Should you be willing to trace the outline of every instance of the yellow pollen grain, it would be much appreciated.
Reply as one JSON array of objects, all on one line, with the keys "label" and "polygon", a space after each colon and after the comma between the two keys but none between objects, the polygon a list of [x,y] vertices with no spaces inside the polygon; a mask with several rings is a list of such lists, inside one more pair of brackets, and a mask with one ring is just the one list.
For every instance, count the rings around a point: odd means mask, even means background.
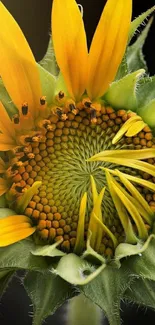
[{"label": "yellow pollen grain", "polygon": [[69,233],[71,231],[71,227],[68,225],[67,224],[64,228],[64,232],[67,233]]},{"label": "yellow pollen grain", "polygon": [[48,220],[52,221],[53,219],[53,213],[48,213],[47,216]]},{"label": "yellow pollen grain", "polygon": [[69,240],[64,241],[61,245],[62,249],[63,249],[68,252],[70,251],[70,244]]},{"label": "yellow pollen grain", "polygon": [[16,183],[21,181],[22,179],[22,178],[20,174],[16,174],[13,178],[13,181],[16,182]]},{"label": "yellow pollen grain", "polygon": [[47,216],[46,218],[46,213],[42,212],[40,212],[40,217],[38,217],[42,220],[46,220]]},{"label": "yellow pollen grain", "polygon": [[60,227],[62,227],[63,228],[66,224],[65,220],[63,219],[62,218],[59,222]]},{"label": "yellow pollen grain", "polygon": [[34,201],[30,201],[29,203],[29,207],[33,209],[37,208],[36,207],[36,202]]},{"label": "yellow pollen grain", "polygon": [[56,236],[56,229],[52,228],[50,228],[49,231],[49,236],[51,240],[55,240],[54,239]]},{"label": "yellow pollen grain", "polygon": [[49,213],[51,208],[50,207],[49,205],[44,205],[43,209],[45,213]]},{"label": "yellow pollen grain", "polygon": [[38,219],[40,214],[38,210],[34,209],[32,215],[33,218]]},{"label": "yellow pollen grain", "polygon": [[59,213],[54,213],[54,220],[58,220],[58,222],[61,218],[61,214]]},{"label": "yellow pollen grain", "polygon": [[46,239],[48,239],[49,233],[50,232],[46,229],[44,229],[40,231],[40,234],[41,238]]},{"label": "yellow pollen grain", "polygon": [[62,236],[64,233],[64,232],[62,228],[58,228],[56,229],[56,233],[58,236]]},{"label": "yellow pollen grain", "polygon": [[35,181],[31,178],[30,177],[27,181],[27,184],[31,186],[34,182]]},{"label": "yellow pollen grain", "polygon": [[20,168],[19,166],[18,172],[19,170],[19,174],[23,174],[25,172],[25,168],[26,167],[22,166]]},{"label": "yellow pollen grain", "polygon": [[33,209],[31,208],[26,208],[25,211],[25,215],[27,215],[29,217],[33,216],[32,215]]},{"label": "yellow pollen grain", "polygon": [[47,220],[46,221],[46,225],[47,229],[50,229],[52,224],[51,221]]},{"label": "yellow pollen grain", "polygon": [[45,229],[46,227],[46,221],[44,220],[40,220],[38,225],[37,228],[39,230]]},{"label": "yellow pollen grain", "polygon": [[59,222],[55,220],[53,221],[52,222],[52,226],[55,228],[59,228]]}]

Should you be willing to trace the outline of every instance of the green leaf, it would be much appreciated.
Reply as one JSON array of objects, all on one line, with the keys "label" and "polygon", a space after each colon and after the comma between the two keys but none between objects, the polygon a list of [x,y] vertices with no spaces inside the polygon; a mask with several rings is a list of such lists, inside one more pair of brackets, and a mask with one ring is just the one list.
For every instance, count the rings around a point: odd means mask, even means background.
[{"label": "green leaf", "polygon": [[42,271],[46,269],[48,266],[46,262],[45,258],[37,256],[33,256],[30,251],[34,249],[34,244],[31,239],[27,239],[16,243],[15,244],[0,248],[0,269],[10,268],[11,269],[19,269],[34,270],[38,270]]},{"label": "green leaf", "polygon": [[147,72],[147,65],[142,52],[142,49],[146,39],[152,23],[153,21],[153,19],[151,18],[148,23],[147,25],[134,44],[128,47],[127,52],[127,62],[129,70],[130,72],[135,71],[139,69],[145,69]]},{"label": "green leaf", "polygon": [[107,92],[104,96],[105,101],[106,101],[116,109],[122,109],[135,111],[137,108],[137,104],[136,91],[137,83],[142,74],[144,74],[145,70],[141,69],[137,71],[130,74],[129,74],[120,80],[117,81],[112,83]]},{"label": "green leaf", "polygon": [[0,271],[0,296],[2,296],[5,291],[7,287],[9,282],[13,276],[14,275],[14,271],[10,271],[8,270],[6,271]]},{"label": "green leaf", "polygon": [[137,95],[138,107],[140,108],[148,104],[154,99],[155,99],[155,76],[151,77],[149,77],[140,79],[139,84],[137,90]]},{"label": "green leaf", "polygon": [[68,299],[76,295],[75,290],[74,291],[71,285],[70,285],[59,277],[54,275],[49,272],[43,274],[36,272],[29,272],[25,278],[24,285],[28,294],[32,301],[34,310],[33,325],[41,325],[43,320],[51,314],[53,314],[56,310],[59,307]]},{"label": "green leaf", "polygon": [[126,299],[129,301],[136,303],[136,304],[145,306],[155,309],[155,282],[145,279],[143,279],[139,278],[141,279],[136,279],[128,290],[125,292],[124,297]]},{"label": "green leaf", "polygon": [[39,71],[41,83],[42,91],[42,95],[45,96],[46,96],[46,100],[48,105],[52,104],[53,102],[55,92],[56,82],[56,77],[55,77],[46,70],[41,66],[38,64],[37,64]]},{"label": "green leaf", "polygon": [[88,298],[102,309],[107,317],[110,325],[121,325],[120,314],[120,301],[124,293],[129,286],[132,280],[130,276],[130,272],[122,266],[120,269],[115,269],[109,266],[104,270],[92,281],[88,284],[84,286],[80,287],[81,292]]},{"label": "green leaf", "polygon": [[50,39],[48,46],[47,51],[44,57],[43,58],[39,63],[42,67],[50,73],[55,76],[57,76],[59,72],[59,69],[56,61],[53,45],[51,38]]},{"label": "green leaf", "polygon": [[132,274],[139,277],[139,276],[145,279],[147,279],[155,281],[155,240],[152,235],[151,240],[146,250],[138,255],[129,258],[125,261],[122,263],[124,264],[131,270]]},{"label": "green leaf", "polygon": [[0,79],[0,100],[4,106],[8,113],[10,117],[17,113],[18,113],[18,111],[14,104],[13,103],[3,83],[2,79]]},{"label": "green leaf", "polygon": [[10,209],[6,208],[0,208],[0,219],[3,218],[10,216],[16,215],[16,212]]},{"label": "green leaf", "polygon": [[129,34],[129,43],[140,25],[143,23],[146,18],[152,14],[155,10],[155,6],[153,6],[153,7],[149,9],[138,17],[131,22],[131,24]]},{"label": "green leaf", "polygon": [[72,284],[77,285],[82,285],[86,284],[91,281],[105,268],[106,268],[106,264],[100,265],[97,269],[89,263],[76,255],[72,253],[71,253],[64,256],[62,257],[58,263],[56,269],[52,269],[52,272],[58,275],[66,281]]}]

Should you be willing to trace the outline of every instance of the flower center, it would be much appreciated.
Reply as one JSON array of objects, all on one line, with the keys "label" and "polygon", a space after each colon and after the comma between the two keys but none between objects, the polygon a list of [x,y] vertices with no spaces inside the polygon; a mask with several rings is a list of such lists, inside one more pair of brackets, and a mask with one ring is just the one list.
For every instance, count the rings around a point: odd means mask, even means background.
[{"label": "flower center", "polygon": [[[60,241],[59,248],[67,252],[73,251],[76,243],[80,204],[83,194],[87,192],[88,197],[85,221],[85,242],[86,244],[88,226],[93,205],[93,201],[91,183],[91,175],[95,179],[98,194],[105,185],[106,188],[102,205],[102,213],[104,217],[104,223],[115,236],[119,242],[125,242],[125,234],[109,190],[107,184],[105,173],[99,167],[107,168],[114,171],[116,167],[112,162],[86,161],[92,156],[101,151],[119,149],[138,149],[149,148],[153,146],[152,135],[149,128],[145,127],[142,131],[132,137],[123,136],[121,140],[116,144],[112,144],[112,140],[125,122],[136,114],[120,110],[116,112],[110,107],[101,106],[99,110],[91,110],[88,103],[86,102],[79,107],[70,106],[70,110],[66,113],[58,110],[50,114],[45,122],[38,122],[41,126],[37,134],[31,137],[25,137],[24,149],[17,162],[11,167],[14,174],[12,178],[12,184],[7,197],[12,197],[14,202],[20,201],[21,197],[38,181],[42,183],[31,197],[26,208],[24,210],[24,214],[32,219],[33,223],[37,226],[36,236],[41,243],[46,244],[52,244]],[[113,243],[109,235],[103,232],[102,239],[98,252],[107,255],[113,255]],[[151,205],[155,206],[154,195],[149,190],[139,186],[139,190],[145,198]],[[125,166],[120,166],[118,170],[134,176],[138,173],[140,178],[140,172]],[[151,177],[147,174],[143,172],[141,174],[144,179]],[[149,163],[155,163],[152,158]],[[19,152],[14,155],[18,158]],[[16,203],[13,206],[16,210]]]}]

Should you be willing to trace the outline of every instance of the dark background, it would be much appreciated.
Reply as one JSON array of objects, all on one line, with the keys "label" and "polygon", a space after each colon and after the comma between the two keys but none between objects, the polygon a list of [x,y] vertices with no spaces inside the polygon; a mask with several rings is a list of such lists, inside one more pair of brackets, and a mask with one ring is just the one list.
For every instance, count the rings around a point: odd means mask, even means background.
[{"label": "dark background", "polygon": [[[41,60],[46,51],[49,38],[50,28],[50,16],[52,1],[50,0],[4,0],[2,1],[12,14],[22,29],[31,47],[37,61]],[[0,304],[0,325],[8,325],[12,324],[17,325],[32,325],[32,318],[29,316],[32,311],[32,307],[29,307],[31,303],[25,293],[18,276],[11,282],[7,291],[2,298]],[[92,36],[105,3],[105,0],[79,0],[78,3],[82,4],[84,9],[84,17],[88,41],[88,44],[90,44]],[[122,316],[124,325],[130,325],[147,324],[151,325],[155,324],[155,315],[153,311],[139,308],[136,306],[128,306],[124,304],[122,306]],[[155,22],[153,24],[150,32],[144,50],[150,73],[155,75]],[[133,0],[133,17],[137,17],[141,13],[155,4],[155,0],[148,0],[143,2],[142,0]],[[58,310],[55,316],[50,316],[45,324],[61,325],[66,324],[62,319],[64,308]],[[106,321],[104,324],[107,325]]]}]

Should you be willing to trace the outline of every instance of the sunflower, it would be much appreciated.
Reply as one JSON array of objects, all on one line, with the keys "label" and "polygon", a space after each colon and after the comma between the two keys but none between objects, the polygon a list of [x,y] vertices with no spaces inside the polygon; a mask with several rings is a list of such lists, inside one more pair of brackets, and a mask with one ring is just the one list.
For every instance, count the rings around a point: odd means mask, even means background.
[{"label": "sunflower", "polygon": [[[88,54],[86,35],[82,17],[75,0],[54,1],[52,12],[52,38],[57,66],[52,59],[52,70],[54,66],[55,76],[44,69],[49,52],[39,66],[36,61],[18,25],[1,2],[0,7],[1,27],[0,34],[0,69],[2,93],[0,107],[0,157],[0,237],[1,277],[5,282],[12,274],[12,269],[22,268],[31,270],[26,277],[25,285],[34,303],[36,310],[40,308],[39,303],[30,292],[35,290],[40,298],[51,282],[51,289],[61,287],[57,300],[53,298],[53,310],[67,298],[76,295],[71,286],[67,282],[73,285],[80,285],[80,290],[87,297],[104,310],[111,324],[120,324],[119,313],[119,300],[124,296],[131,298],[128,289],[136,277],[144,284],[143,278],[155,280],[154,272],[148,276],[144,266],[147,255],[150,262],[154,242],[155,184],[155,146],[154,129],[155,123],[153,114],[155,102],[153,94],[154,80],[145,75],[144,62],[139,44],[144,41],[152,21],[150,21],[137,41],[131,47],[127,46],[137,28],[148,15],[154,11],[154,7],[131,23],[132,0],[108,0],[100,19]],[[49,305],[35,318],[35,324],[40,324],[41,320],[47,316]],[[113,307],[113,313],[109,308],[103,300],[109,300]],[[37,281],[44,281],[44,287],[37,288]],[[137,57],[140,57],[136,70],[134,66]],[[97,293],[93,291],[96,285],[99,289]],[[149,305],[144,298],[143,304]],[[132,300],[137,300],[136,293]],[[126,261],[122,258],[129,256]],[[56,68],[60,69],[59,75]]]}]

